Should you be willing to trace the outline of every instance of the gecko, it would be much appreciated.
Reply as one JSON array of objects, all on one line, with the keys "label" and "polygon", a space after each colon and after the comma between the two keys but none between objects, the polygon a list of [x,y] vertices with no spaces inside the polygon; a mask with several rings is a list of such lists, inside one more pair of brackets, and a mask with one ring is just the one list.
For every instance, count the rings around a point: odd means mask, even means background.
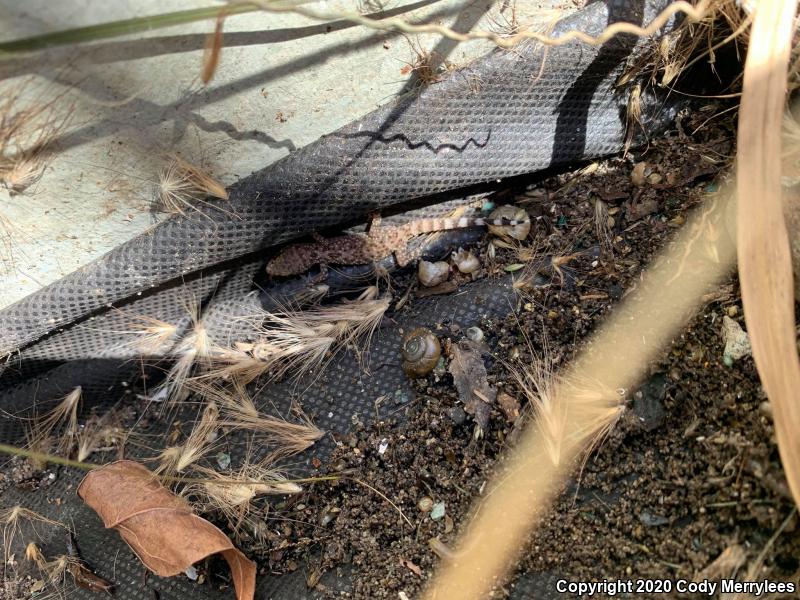
[{"label": "gecko", "polygon": [[419,253],[408,252],[407,244],[412,238],[424,234],[484,225],[511,227],[528,223],[529,220],[513,220],[505,218],[493,219],[461,217],[457,218],[430,218],[415,220],[399,226],[380,226],[380,218],[374,215],[367,233],[355,233],[323,239],[319,234],[314,234],[314,242],[292,244],[286,247],[267,264],[266,271],[273,276],[290,276],[304,273],[316,265],[361,265],[373,263],[393,254],[399,267],[404,267],[417,257]]}]

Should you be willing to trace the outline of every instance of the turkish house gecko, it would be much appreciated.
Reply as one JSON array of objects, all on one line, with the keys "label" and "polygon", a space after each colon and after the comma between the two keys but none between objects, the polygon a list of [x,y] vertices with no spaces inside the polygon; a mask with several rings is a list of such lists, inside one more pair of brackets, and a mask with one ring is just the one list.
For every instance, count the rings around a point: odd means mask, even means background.
[{"label": "turkish house gecko", "polygon": [[266,265],[267,273],[274,276],[290,276],[304,273],[316,265],[362,265],[379,261],[393,253],[399,267],[403,267],[418,257],[419,252],[415,253],[408,252],[407,245],[412,238],[424,234],[477,226],[493,226],[512,227],[530,222],[525,220],[470,218],[466,217],[454,218],[430,218],[415,220],[399,226],[379,226],[379,217],[373,217],[367,233],[353,233],[326,239],[316,234],[313,242],[292,244],[286,247]]}]

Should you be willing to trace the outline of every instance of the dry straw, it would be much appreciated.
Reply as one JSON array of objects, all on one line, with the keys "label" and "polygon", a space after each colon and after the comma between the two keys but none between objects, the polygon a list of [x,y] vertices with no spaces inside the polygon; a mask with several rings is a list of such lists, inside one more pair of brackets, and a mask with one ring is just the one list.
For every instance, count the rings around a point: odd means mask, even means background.
[{"label": "dry straw", "polygon": [[198,210],[198,205],[204,205],[226,212],[218,206],[205,200],[208,196],[224,200],[228,200],[228,194],[224,186],[218,182],[198,167],[189,163],[176,155],[172,155],[167,165],[159,174],[158,195],[160,206],[165,212],[185,216],[192,212],[196,212],[211,220],[208,215]]},{"label": "dry straw", "polygon": [[159,463],[155,473],[172,476],[185,471],[189,467],[205,456],[213,449],[217,430],[219,426],[219,410],[215,403],[209,402],[204,409],[200,421],[196,423],[186,440],[183,444],[166,448],[162,452],[158,458]]},{"label": "dry straw", "polygon": [[[52,153],[53,144],[58,135],[67,127],[72,117],[73,106],[64,102],[64,94],[51,94],[48,89],[38,92],[34,88],[33,79],[26,79],[22,83],[13,85],[7,84],[2,89],[0,104],[0,182],[13,193],[21,193],[41,176],[47,159]],[[32,95],[38,96],[29,101]]]},{"label": "dry straw", "polygon": [[288,479],[268,460],[256,463],[251,461],[251,453],[249,449],[243,465],[230,474],[223,474],[208,468],[199,468],[195,470],[207,478],[202,482],[190,484],[184,488],[182,494],[186,497],[192,498],[192,504],[201,512],[208,513],[217,511],[224,515],[234,529],[234,534],[238,535],[243,524],[249,521],[252,515],[259,512],[254,505],[254,501],[261,496],[268,495],[296,494],[302,492],[302,487]]},{"label": "dry straw", "polygon": [[287,307],[280,313],[262,312],[247,319],[252,322],[255,342],[240,343],[231,348],[216,348],[212,353],[213,366],[201,377],[208,379],[237,380],[248,382],[262,375],[276,381],[287,376],[297,378],[316,369],[345,347],[352,346],[360,355],[368,348],[370,339],[390,304],[390,297],[377,298],[377,288],[370,288],[355,301],[327,306],[318,306],[302,311]]},{"label": "dry straw", "polygon": [[794,286],[789,238],[784,218],[781,185],[782,151],[781,132],[787,82],[787,67],[790,55],[796,4],[787,0],[757,3],[744,74],[737,147],[738,195],[737,231],[739,271],[744,311],[753,348],[753,355],[761,380],[773,407],[778,446],[789,485],[796,501],[800,502],[800,407],[796,393],[800,388],[800,364],[798,360],[794,312]]},{"label": "dry straw", "polygon": [[79,431],[78,424],[78,414],[82,393],[81,387],[77,387],[68,394],[52,409],[40,417],[33,416],[30,427],[26,430],[27,446],[32,450],[42,452],[49,450],[51,446],[63,457],[68,458],[76,443]]},{"label": "dry straw", "polygon": [[52,520],[20,505],[17,505],[7,509],[0,510],[0,525],[2,525],[3,549],[3,558],[5,566],[9,564],[10,559],[15,540],[20,537],[25,525],[30,525],[36,531],[36,525],[44,525],[50,527],[60,527],[66,529],[64,525],[57,521]]},{"label": "dry straw", "polygon": [[295,421],[261,413],[252,398],[241,381],[235,380],[230,388],[224,388],[213,384],[209,385],[201,382],[193,383],[190,387],[202,396],[219,404],[223,426],[255,433],[258,441],[268,443],[272,448],[271,456],[275,458],[297,454],[307,449],[324,436],[325,432],[317,427],[298,405],[292,411],[296,417]]}]

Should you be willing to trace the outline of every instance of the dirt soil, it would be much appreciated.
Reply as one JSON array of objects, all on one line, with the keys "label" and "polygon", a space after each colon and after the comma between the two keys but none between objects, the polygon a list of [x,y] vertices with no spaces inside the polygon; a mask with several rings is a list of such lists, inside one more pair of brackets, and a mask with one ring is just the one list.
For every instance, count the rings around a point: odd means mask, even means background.
[{"label": "dirt soil", "polygon": [[[731,121],[717,122],[689,135],[720,107],[711,106],[685,119],[678,135],[653,142],[646,152],[625,159],[615,158],[508,192],[507,197],[526,207],[535,221],[537,257],[568,257],[546,263],[512,316],[481,326],[492,355],[486,359],[489,382],[518,402],[524,418],[513,421],[496,408],[486,435],[476,440],[474,421],[465,414],[450,376],[440,371],[417,381],[418,401],[400,418],[359,427],[344,438],[320,472],[347,475],[334,484],[318,484],[284,508],[293,518],[262,557],[265,572],[282,573],[303,569],[309,586],[321,596],[364,598],[416,598],[441,561],[431,544],[444,556],[496,468],[505,448],[513,442],[521,424],[533,418],[531,409],[502,362],[523,364],[546,347],[555,368],[568,363],[586,337],[633,284],[650,258],[666,243],[704,194],[715,189],[733,151]],[[564,597],[554,591],[555,580],[720,578],[735,575],[741,580],[799,581],[800,553],[793,505],[779,460],[769,408],[750,356],[727,367],[723,361],[722,319],[725,315],[744,325],[737,282],[733,278],[715,292],[662,357],[640,389],[628,394],[626,415],[568,483],[546,522],[535,532],[513,578],[497,589],[494,597],[535,598]],[[496,272],[521,260],[506,249],[495,253]],[[337,577],[353,577],[352,591],[337,590]],[[454,341],[464,337],[461,331],[449,335]]]}]

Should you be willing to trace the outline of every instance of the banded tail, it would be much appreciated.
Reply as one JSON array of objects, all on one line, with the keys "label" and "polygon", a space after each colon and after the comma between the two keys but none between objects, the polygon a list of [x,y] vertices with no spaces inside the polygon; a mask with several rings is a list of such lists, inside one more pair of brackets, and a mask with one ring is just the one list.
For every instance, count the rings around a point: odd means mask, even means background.
[{"label": "banded tail", "polygon": [[464,217],[452,218],[443,217],[441,218],[430,218],[422,219],[410,222],[402,226],[406,233],[411,237],[424,234],[470,227],[485,226],[495,226],[512,227],[525,224],[530,223],[530,219],[518,220],[503,218],[496,218],[494,219],[486,218]]}]

